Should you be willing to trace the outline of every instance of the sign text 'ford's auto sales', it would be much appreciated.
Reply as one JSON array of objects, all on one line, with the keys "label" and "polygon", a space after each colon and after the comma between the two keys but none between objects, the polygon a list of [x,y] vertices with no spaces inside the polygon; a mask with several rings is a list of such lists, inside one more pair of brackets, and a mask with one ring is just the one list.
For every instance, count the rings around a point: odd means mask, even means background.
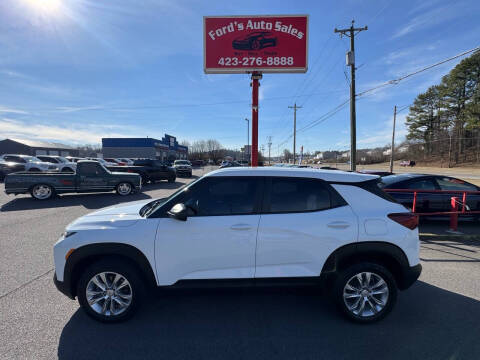
[{"label": "sign text 'ford's auto sales'", "polygon": [[278,16],[238,16],[204,17],[204,69],[206,73],[241,73],[257,71],[262,72],[307,72],[307,45],[308,15],[280,15]]}]

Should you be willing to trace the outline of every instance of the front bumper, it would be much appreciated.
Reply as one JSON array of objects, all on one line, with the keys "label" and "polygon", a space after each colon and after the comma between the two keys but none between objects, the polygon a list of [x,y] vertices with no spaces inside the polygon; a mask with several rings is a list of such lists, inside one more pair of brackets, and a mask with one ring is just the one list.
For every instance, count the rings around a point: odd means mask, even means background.
[{"label": "front bumper", "polygon": [[54,283],[57,289],[62,293],[71,299],[75,299],[71,291],[71,285],[66,282],[58,281],[57,276],[56,278],[56,273],[54,273],[53,280]]},{"label": "front bumper", "polygon": [[190,174],[192,173],[192,169],[190,168],[189,170],[188,168],[184,169],[178,169],[177,167],[176,172],[178,174]]},{"label": "front bumper", "polygon": [[399,285],[399,289],[404,290],[408,288],[418,279],[420,275],[422,270],[422,265],[420,264],[416,264],[418,265],[404,269],[401,283]]}]

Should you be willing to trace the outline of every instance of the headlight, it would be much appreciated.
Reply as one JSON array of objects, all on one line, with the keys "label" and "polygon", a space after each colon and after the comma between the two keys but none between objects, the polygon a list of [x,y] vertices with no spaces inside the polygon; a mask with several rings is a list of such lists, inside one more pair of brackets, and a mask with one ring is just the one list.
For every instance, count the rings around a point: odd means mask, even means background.
[{"label": "headlight", "polygon": [[63,238],[67,238],[75,234],[77,232],[71,231],[64,231],[66,232],[62,233],[62,236]]}]

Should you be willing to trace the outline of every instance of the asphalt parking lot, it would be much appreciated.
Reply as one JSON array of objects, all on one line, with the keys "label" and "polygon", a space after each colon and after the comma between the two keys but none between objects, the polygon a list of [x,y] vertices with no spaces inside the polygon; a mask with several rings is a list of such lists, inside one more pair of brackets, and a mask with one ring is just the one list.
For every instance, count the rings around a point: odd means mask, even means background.
[{"label": "asphalt parking lot", "polygon": [[[437,240],[434,236],[422,242],[421,257],[424,269],[420,279],[412,288],[399,294],[397,306],[384,321],[371,325],[352,324],[340,317],[331,302],[316,289],[220,289],[159,292],[150,298],[130,322],[108,325],[95,322],[86,316],[76,303],[57,291],[52,282],[53,270],[52,247],[67,224],[82,215],[100,208],[122,202],[166,196],[191,179],[178,178],[176,184],[161,183],[146,185],[142,193],[123,198],[113,193],[93,194],[68,194],[46,202],[36,201],[26,195],[6,196],[0,183],[0,359],[210,359],[359,359],[374,357],[380,359],[480,359],[480,239],[456,237]],[[203,170],[195,170],[193,175],[200,176]]]}]

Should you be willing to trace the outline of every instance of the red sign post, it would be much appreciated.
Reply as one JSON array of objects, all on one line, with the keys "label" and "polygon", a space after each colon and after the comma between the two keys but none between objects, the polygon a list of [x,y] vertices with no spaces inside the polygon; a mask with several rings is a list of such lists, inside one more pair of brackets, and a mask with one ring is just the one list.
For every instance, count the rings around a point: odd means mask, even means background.
[{"label": "red sign post", "polygon": [[257,166],[258,158],[258,86],[263,73],[295,73],[307,71],[307,55],[308,15],[281,15],[277,16],[230,16],[204,17],[204,73],[252,73],[252,143],[251,160],[252,166]]}]

